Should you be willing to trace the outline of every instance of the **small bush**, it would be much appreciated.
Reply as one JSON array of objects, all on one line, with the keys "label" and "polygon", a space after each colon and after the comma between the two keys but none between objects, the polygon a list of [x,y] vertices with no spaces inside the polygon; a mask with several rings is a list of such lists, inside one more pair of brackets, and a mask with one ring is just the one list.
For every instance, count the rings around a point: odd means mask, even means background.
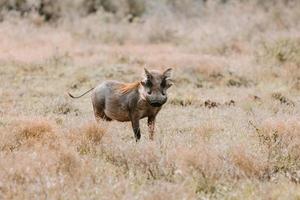
[{"label": "small bush", "polygon": [[290,38],[286,39],[278,39],[272,42],[264,42],[262,46],[263,46],[261,52],[259,52],[259,59],[264,62],[271,63],[283,64],[284,63],[293,63],[297,65],[298,66],[300,66],[300,38]]},{"label": "small bush", "polygon": [[99,144],[102,138],[106,131],[107,130],[99,125],[100,124],[95,123],[91,123],[86,125],[82,128],[82,131],[84,135],[84,136],[87,140],[94,144]]},{"label": "small bush", "polygon": [[300,125],[297,119],[286,119],[283,121],[279,119],[274,119],[270,118],[262,122],[261,126],[256,128],[258,138],[263,150],[267,155],[268,163],[270,172],[282,172],[292,174],[296,173],[294,170],[300,168],[298,160],[300,157],[300,153],[299,149],[300,145],[300,134],[299,136]]},{"label": "small bush", "polygon": [[223,162],[216,151],[211,148],[203,142],[202,144],[198,144],[197,147],[189,148],[183,147],[177,149],[177,154],[176,165],[179,171],[184,175],[188,174],[196,177],[196,184],[195,193],[214,193],[216,185],[216,182],[220,181],[224,172],[222,168]]},{"label": "small bush", "polygon": [[29,13],[36,13],[43,17],[45,21],[57,21],[57,20],[65,17],[69,18],[80,17],[94,13],[100,10],[111,13],[115,15],[121,19],[123,18],[127,18],[131,21],[133,19],[137,17],[141,17],[145,13],[146,9],[146,1],[142,0],[123,0],[119,1],[113,0],[89,0],[85,1],[81,0],[66,0],[62,1],[54,0],[10,0],[8,1],[4,1],[0,6],[0,10],[14,11],[19,12],[22,16],[26,16]]},{"label": "small bush", "polygon": [[21,123],[19,129],[18,127],[17,133],[20,139],[40,139],[44,137],[48,134],[53,132],[53,128],[51,124],[47,121],[41,119],[37,119],[35,120],[26,120]]},{"label": "small bush", "polygon": [[200,105],[200,101],[194,97],[192,96],[188,96],[190,97],[184,97],[186,98],[180,97],[175,97],[171,99],[170,99],[169,103],[173,105],[182,106],[184,107],[194,105]]},{"label": "small bush", "polygon": [[37,144],[44,144],[54,142],[57,138],[57,134],[54,127],[53,123],[47,120],[39,118],[33,118],[31,119],[19,120],[11,123],[6,126],[3,131],[4,135],[0,145],[0,150],[6,150],[13,151],[24,145],[27,146],[33,146]]},{"label": "small bush", "polygon": [[57,168],[58,172],[67,173],[73,176],[70,177],[76,178],[74,176],[78,171],[79,173],[80,163],[78,159],[76,154],[68,152],[62,152],[60,156],[58,161],[58,165]]},{"label": "small bush", "polygon": [[252,82],[249,80],[247,78],[235,75],[231,75],[226,84],[229,87],[248,87],[250,86]]},{"label": "small bush", "polygon": [[100,144],[102,138],[106,132],[106,128],[103,127],[101,123],[99,124],[98,124],[94,122],[90,122],[85,124],[80,127],[75,129],[73,128],[69,130],[70,136],[69,134],[69,139],[70,139],[72,143],[74,143],[76,147],[78,152],[83,155],[94,153],[96,148],[96,145]]},{"label": "small bush", "polygon": [[264,176],[268,169],[267,161],[262,159],[264,157],[260,155],[259,156],[255,155],[250,152],[247,152],[245,148],[241,146],[238,146],[233,149],[232,148],[231,157],[232,161],[238,168],[242,173],[241,174],[249,178],[254,178],[252,177],[261,178]]},{"label": "small bush", "polygon": [[295,106],[295,103],[293,101],[286,97],[282,94],[278,92],[272,94],[272,98],[274,98],[274,99],[279,101],[281,104],[285,104],[289,106]]}]

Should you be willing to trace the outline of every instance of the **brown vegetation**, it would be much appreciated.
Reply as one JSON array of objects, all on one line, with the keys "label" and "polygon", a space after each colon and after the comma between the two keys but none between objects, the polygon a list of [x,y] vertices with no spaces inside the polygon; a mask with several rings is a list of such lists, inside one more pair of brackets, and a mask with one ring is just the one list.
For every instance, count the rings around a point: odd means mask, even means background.
[{"label": "brown vegetation", "polygon": [[[0,163],[0,199],[300,199],[300,143],[299,104],[300,74],[299,68],[300,2],[295,0],[237,1],[230,0],[224,1],[169,0],[157,1],[131,0],[90,0],[86,1],[76,0],[56,1],[36,0],[0,1]],[[114,79],[126,82],[139,80],[144,67],[161,69],[174,68],[174,86],[170,89],[168,102],[157,118],[157,133],[154,141],[148,141],[146,122],[141,123],[142,137],[138,144],[134,141],[130,123],[107,122],[95,123],[90,98],[84,97],[78,100],[70,100],[65,92],[84,91],[107,79]]]}]

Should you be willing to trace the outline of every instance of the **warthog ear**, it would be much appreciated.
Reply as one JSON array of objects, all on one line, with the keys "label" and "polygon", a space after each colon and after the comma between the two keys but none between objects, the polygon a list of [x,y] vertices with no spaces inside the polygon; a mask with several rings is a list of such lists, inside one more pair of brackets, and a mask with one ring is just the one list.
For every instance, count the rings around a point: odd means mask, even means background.
[{"label": "warthog ear", "polygon": [[145,68],[144,69],[145,74],[144,74],[146,79],[150,80],[152,77],[151,73]]},{"label": "warthog ear", "polygon": [[164,77],[167,79],[171,77],[172,73],[172,68],[169,68],[163,72]]},{"label": "warthog ear", "polygon": [[165,87],[168,88],[172,86],[173,84],[173,80],[171,78],[172,72],[172,68],[169,68],[163,72],[164,79],[163,77]]}]

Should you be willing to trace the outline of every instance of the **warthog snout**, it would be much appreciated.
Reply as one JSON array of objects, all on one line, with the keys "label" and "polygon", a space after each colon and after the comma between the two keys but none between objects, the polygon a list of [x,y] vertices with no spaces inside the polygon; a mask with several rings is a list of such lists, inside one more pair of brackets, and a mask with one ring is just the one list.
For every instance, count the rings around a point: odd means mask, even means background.
[{"label": "warthog snout", "polygon": [[155,107],[159,107],[166,103],[167,99],[167,96],[163,95],[150,95],[146,97],[146,99],[151,106]]},{"label": "warthog snout", "polygon": [[154,107],[158,107],[162,106],[162,104],[157,102],[158,103],[151,103],[150,105]]}]

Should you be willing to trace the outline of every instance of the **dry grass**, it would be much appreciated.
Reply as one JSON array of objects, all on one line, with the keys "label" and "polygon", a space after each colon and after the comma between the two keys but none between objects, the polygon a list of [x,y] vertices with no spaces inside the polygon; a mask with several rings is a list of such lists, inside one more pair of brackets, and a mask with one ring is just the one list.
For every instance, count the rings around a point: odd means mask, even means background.
[{"label": "dry grass", "polygon": [[[228,1],[224,4],[219,1],[152,1],[148,3],[142,0],[124,1],[119,4],[114,1],[46,1],[48,8],[39,10],[41,1],[7,1],[0,13],[0,145],[0,199],[300,199],[300,150],[299,97],[300,84],[299,63],[300,5],[298,1]],[[169,92],[169,100],[158,116],[154,142],[148,140],[146,120],[141,120],[142,140],[136,143],[129,123],[109,122],[95,123],[89,96],[74,101],[67,97],[67,92],[78,94],[107,79],[133,82],[140,78],[144,66],[161,69],[174,67],[174,83]]]}]

